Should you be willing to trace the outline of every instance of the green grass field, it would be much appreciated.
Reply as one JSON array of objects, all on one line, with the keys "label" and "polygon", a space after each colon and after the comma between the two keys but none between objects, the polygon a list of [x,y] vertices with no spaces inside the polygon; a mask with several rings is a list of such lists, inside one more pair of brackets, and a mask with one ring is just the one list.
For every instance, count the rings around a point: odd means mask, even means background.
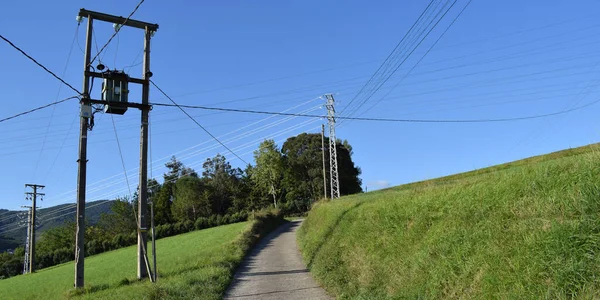
[{"label": "green grass field", "polygon": [[600,146],[591,145],[466,173],[416,183],[316,204],[299,231],[298,239],[305,260],[317,280],[332,294],[341,298],[362,299],[409,299],[470,298],[535,299],[600,298]]},{"label": "green grass field", "polygon": [[86,258],[85,263],[85,274],[86,294],[73,294],[74,266],[73,262],[41,270],[33,274],[15,277],[0,281],[0,294],[2,299],[53,299],[76,298],[113,299],[171,298],[188,299],[219,299],[230,281],[233,268],[242,258],[245,250],[240,248],[234,241],[241,238],[244,232],[249,230],[250,226],[248,222],[217,227],[157,240],[158,268],[159,274],[158,283],[154,285],[147,281],[136,281],[136,246],[129,247]]}]

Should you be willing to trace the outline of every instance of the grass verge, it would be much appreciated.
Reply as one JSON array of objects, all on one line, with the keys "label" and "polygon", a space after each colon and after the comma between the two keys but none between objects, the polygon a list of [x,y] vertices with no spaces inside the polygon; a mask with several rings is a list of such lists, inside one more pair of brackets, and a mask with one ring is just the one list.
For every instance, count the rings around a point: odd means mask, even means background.
[{"label": "grass verge", "polygon": [[337,201],[317,203],[298,232],[299,244],[306,262],[316,278],[330,293],[344,299],[465,298],[539,299],[600,298],[600,208],[600,155],[595,146],[552,154],[489,169],[349,197]]},{"label": "grass verge", "polygon": [[282,216],[276,211],[259,212],[248,222],[238,223],[197,231],[157,240],[158,268],[158,281],[155,285],[145,280],[140,282],[136,278],[136,247],[129,247],[86,258],[86,287],[78,291],[72,288],[74,267],[73,262],[41,270],[37,273],[0,280],[0,293],[3,299],[65,299],[69,298],[102,299],[220,299],[233,277],[233,272],[246,253],[259,238],[283,222]]}]

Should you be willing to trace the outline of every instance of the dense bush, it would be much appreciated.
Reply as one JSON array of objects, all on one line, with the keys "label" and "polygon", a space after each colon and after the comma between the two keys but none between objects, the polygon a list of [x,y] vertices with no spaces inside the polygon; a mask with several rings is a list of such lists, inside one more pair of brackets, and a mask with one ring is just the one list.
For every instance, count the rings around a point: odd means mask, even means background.
[{"label": "dense bush", "polygon": [[202,217],[198,217],[200,218],[197,218],[194,225],[196,230],[200,230],[202,229],[209,228],[209,222],[208,218]]},{"label": "dense bush", "polygon": [[23,248],[18,248],[15,250],[15,254],[3,253],[0,254],[0,279],[6,278],[17,275],[22,273],[23,269]]}]

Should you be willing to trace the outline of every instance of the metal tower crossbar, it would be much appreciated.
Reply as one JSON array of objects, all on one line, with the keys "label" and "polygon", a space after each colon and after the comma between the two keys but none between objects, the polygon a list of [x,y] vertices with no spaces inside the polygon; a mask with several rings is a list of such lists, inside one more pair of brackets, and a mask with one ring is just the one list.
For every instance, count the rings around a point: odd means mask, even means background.
[{"label": "metal tower crossbar", "polygon": [[331,199],[335,199],[340,197],[339,179],[338,175],[337,152],[336,146],[335,127],[335,111],[334,104],[335,100],[332,94],[326,94],[325,97],[327,101],[326,106],[328,113],[327,120],[328,118],[329,134],[329,140],[330,162],[330,179],[331,195]]}]

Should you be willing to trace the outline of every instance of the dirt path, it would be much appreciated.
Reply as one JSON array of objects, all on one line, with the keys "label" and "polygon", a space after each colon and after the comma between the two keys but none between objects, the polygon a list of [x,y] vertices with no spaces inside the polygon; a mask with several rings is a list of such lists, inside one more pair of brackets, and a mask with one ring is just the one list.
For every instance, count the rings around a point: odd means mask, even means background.
[{"label": "dirt path", "polygon": [[262,239],[245,259],[236,272],[233,282],[225,295],[225,299],[284,299],[288,300],[301,299],[331,299],[325,292],[313,279],[303,263],[301,255],[298,250],[296,240],[296,231],[301,224],[302,220],[296,220],[283,225]]}]

